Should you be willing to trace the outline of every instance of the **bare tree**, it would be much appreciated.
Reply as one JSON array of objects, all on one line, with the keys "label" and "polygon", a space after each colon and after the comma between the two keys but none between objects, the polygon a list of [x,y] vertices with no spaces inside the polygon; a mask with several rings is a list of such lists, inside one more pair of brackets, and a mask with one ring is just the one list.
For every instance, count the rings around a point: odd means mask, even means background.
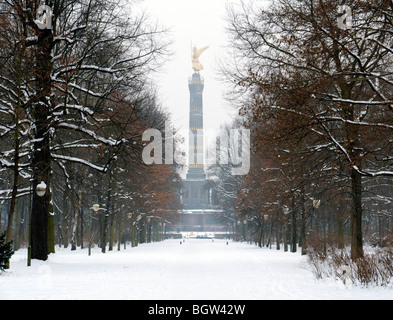
[{"label": "bare tree", "polygon": [[[168,43],[157,38],[165,32],[154,25],[148,25],[146,15],[130,18],[124,13],[131,11],[120,1],[108,1],[104,2],[87,0],[48,1],[44,4],[37,0],[30,1],[7,1],[10,5],[10,14],[15,24],[9,24],[7,30],[2,30],[2,36],[15,25],[21,26],[17,38],[27,53],[22,58],[30,57],[31,73],[24,74],[22,90],[19,103],[16,96],[10,103],[8,97],[15,92],[9,85],[16,82],[10,78],[11,73],[1,72],[2,110],[15,110],[18,105],[26,116],[24,122],[29,129],[26,133],[26,141],[20,145],[24,147],[28,174],[32,176],[34,191],[41,181],[45,182],[48,191],[41,198],[33,191],[32,235],[32,258],[46,260],[48,251],[47,244],[48,216],[53,162],[66,171],[65,163],[72,162],[105,172],[122,145],[130,142],[127,137],[108,129],[116,125],[109,117],[108,109],[115,109],[123,100],[135,101],[137,96],[144,90],[149,72],[156,67],[160,56],[165,53]],[[88,152],[78,152],[84,149],[94,150],[104,146],[109,151],[96,161]],[[15,158],[8,163],[17,163],[18,150],[8,149],[2,153]],[[15,126],[8,128],[4,127],[2,136],[9,132],[19,132]],[[132,114],[133,103],[128,105]],[[7,164],[6,160],[2,160],[2,164]],[[65,177],[70,175],[65,171]]]},{"label": "bare tree", "polygon": [[233,7],[229,10],[230,20],[229,31],[233,38],[238,58],[237,72],[232,72],[233,80],[248,96],[252,101],[240,110],[255,120],[261,119],[268,121],[275,119],[292,124],[293,132],[298,128],[312,136],[301,149],[333,151],[336,155],[336,167],[342,163],[350,181],[351,206],[351,252],[353,260],[363,256],[363,246],[362,227],[363,207],[362,203],[365,178],[391,174],[391,140],[392,84],[392,71],[390,66],[392,59],[392,35],[393,27],[391,22],[392,6],[389,1],[356,1],[352,1],[353,27],[343,30],[337,20],[339,1],[312,1],[276,0],[270,8],[262,9],[257,5],[247,5],[243,1],[237,10]]}]

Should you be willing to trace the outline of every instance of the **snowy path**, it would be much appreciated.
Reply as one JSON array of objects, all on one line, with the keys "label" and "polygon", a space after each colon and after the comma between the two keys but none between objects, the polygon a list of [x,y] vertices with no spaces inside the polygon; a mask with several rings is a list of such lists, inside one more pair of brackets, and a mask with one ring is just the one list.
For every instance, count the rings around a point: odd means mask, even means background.
[{"label": "snowy path", "polygon": [[338,282],[332,280],[317,281],[309,270],[305,258],[295,254],[231,242],[227,246],[225,241],[197,240],[188,239],[181,246],[178,240],[169,240],[159,243],[141,245],[136,248],[102,254],[96,249],[89,258],[86,249],[74,251],[59,249],[57,253],[51,256],[47,262],[33,261],[32,267],[26,268],[26,250],[20,250],[12,257],[10,270],[0,275],[0,299],[97,299],[188,300],[199,299],[206,300],[215,299],[219,300],[242,299],[254,300],[271,299],[393,299],[393,289],[379,288],[366,289],[358,288],[346,288]]}]

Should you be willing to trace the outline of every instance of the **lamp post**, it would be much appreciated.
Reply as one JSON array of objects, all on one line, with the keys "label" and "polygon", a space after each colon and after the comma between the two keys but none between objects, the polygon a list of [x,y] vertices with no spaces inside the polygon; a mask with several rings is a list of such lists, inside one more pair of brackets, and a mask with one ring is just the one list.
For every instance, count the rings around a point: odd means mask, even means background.
[{"label": "lamp post", "polygon": [[[92,228],[92,213],[90,213],[89,231],[89,238],[88,253],[89,257],[91,254],[91,244]],[[94,212],[98,212],[100,208],[99,204],[93,204],[92,208],[91,208]]]},{"label": "lamp post", "polygon": [[248,242],[247,241],[247,232],[248,230],[247,226],[247,222],[246,218],[243,222],[243,237],[244,241]]},{"label": "lamp post", "polygon": [[321,201],[319,200],[315,200],[314,198],[313,203],[313,207],[316,209],[318,209],[320,205]]},{"label": "lamp post", "polygon": [[36,190],[36,192],[39,197],[43,197],[45,195],[47,187],[45,183],[45,182],[42,181],[41,183],[37,185]]}]

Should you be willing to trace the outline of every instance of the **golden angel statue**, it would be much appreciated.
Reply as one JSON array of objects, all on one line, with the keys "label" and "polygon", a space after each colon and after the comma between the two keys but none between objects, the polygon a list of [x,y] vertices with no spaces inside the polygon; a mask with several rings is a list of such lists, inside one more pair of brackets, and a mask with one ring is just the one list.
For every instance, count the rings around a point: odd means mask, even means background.
[{"label": "golden angel statue", "polygon": [[196,72],[204,69],[203,65],[198,60],[202,53],[208,49],[210,47],[208,46],[204,47],[200,49],[198,49],[194,46],[192,49],[192,67],[194,70]]}]

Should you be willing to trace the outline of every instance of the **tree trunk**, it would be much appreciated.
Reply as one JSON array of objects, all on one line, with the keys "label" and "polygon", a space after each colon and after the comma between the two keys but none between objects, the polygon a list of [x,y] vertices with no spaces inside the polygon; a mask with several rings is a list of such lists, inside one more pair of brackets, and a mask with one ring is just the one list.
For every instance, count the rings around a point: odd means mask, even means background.
[{"label": "tree trunk", "polygon": [[114,229],[115,225],[114,222],[113,211],[110,217],[110,224],[109,245],[109,249],[107,250],[111,251],[113,250],[114,238]]},{"label": "tree trunk", "polygon": [[[19,180],[19,166],[20,154],[19,125],[21,98],[22,71],[22,65],[25,48],[24,42],[23,40],[20,54],[19,52],[18,79],[18,99],[17,104],[15,110],[15,149],[14,160],[13,177],[14,175],[13,184],[13,189],[12,191],[10,208],[6,236],[6,242],[12,241],[12,236],[13,218],[15,210],[16,200],[18,190]],[[0,225],[1,223],[1,215],[0,217]]]},{"label": "tree trunk", "polygon": [[[52,200],[50,200],[49,207],[48,218],[48,254],[53,253],[55,253],[55,232],[54,213]],[[50,199],[51,199],[52,199],[52,195],[50,195]]]},{"label": "tree trunk", "polygon": [[297,222],[296,224],[297,216],[295,206],[295,202],[294,197],[292,197],[292,201],[291,220],[291,252],[297,252]]},{"label": "tree trunk", "polygon": [[[84,247],[84,223],[85,225],[84,218],[84,211],[82,205],[82,201],[81,201],[79,209],[80,209],[80,238],[79,236],[80,242],[80,246],[82,250]],[[82,197],[82,192],[81,195]]]},{"label": "tree trunk", "polygon": [[[362,150],[362,146],[359,140],[359,128],[351,123],[346,123],[345,127],[348,142],[347,151],[350,158],[350,169],[351,191],[352,202],[351,213],[351,259],[355,260],[363,257],[362,228],[362,175],[357,171],[362,169],[362,158],[359,151]],[[352,121],[356,120],[354,108],[353,104],[343,104],[342,107],[346,119]],[[341,89],[342,91],[342,97],[345,99],[351,99],[351,85],[343,85]]]},{"label": "tree trunk", "polygon": [[261,249],[263,245],[262,241],[263,243],[263,224],[260,225],[260,230],[258,242],[258,245]]},{"label": "tree trunk", "polygon": [[[33,191],[31,243],[31,253],[32,259],[47,260],[48,254],[47,236],[48,231],[49,198],[51,165],[49,121],[51,121],[50,114],[50,100],[52,83],[51,82],[52,58],[51,54],[53,43],[53,37],[52,30],[47,29],[43,29],[38,31],[38,41],[35,49],[36,67],[35,71],[36,79],[37,100],[33,105],[34,126],[35,130],[33,155],[31,163],[33,171]],[[36,188],[42,180],[47,186],[47,191],[43,197],[37,196]]]},{"label": "tree trunk", "polygon": [[69,217],[68,198],[69,193],[69,189],[67,185],[68,184],[65,184],[64,189],[62,203],[63,216],[62,225],[63,242],[64,248],[68,248],[68,241]]},{"label": "tree trunk", "polygon": [[362,177],[360,173],[352,167],[351,172],[352,200],[351,219],[351,259],[355,260],[364,256],[363,248],[362,233]]},{"label": "tree trunk", "polygon": [[[33,201],[31,231],[31,255],[32,259],[47,260],[48,254],[47,238],[48,230],[48,217],[49,197],[46,195],[39,197],[34,191],[33,196]],[[33,185],[35,190],[38,184],[39,178],[34,180]]]},{"label": "tree trunk", "polygon": [[80,209],[81,203],[81,192],[82,194],[81,190],[78,194],[79,199],[78,200],[78,205],[75,205],[75,201],[71,201],[73,202],[73,207],[75,211],[75,213],[72,231],[71,240],[71,249],[72,251],[76,250],[77,246],[77,228],[79,220],[79,216],[81,208]]},{"label": "tree trunk", "polygon": [[288,247],[287,232],[288,232],[287,229],[287,217],[285,216],[284,218],[283,233],[284,252],[287,252],[288,251]]},{"label": "tree trunk", "polygon": [[307,245],[306,228],[307,218],[305,206],[304,193],[304,187],[302,187],[302,194],[301,199],[302,203],[301,208],[301,252],[302,255],[306,255],[307,253]]},{"label": "tree trunk", "polygon": [[138,231],[136,226],[137,220],[137,218],[135,214],[132,215],[131,226],[131,245],[132,247],[136,247],[138,244]]},{"label": "tree trunk", "polygon": [[[121,215],[120,211],[117,215],[117,219],[118,235],[118,249],[116,250],[120,251],[121,243],[121,233],[122,235],[121,228]],[[126,249],[126,246],[127,238],[125,234],[124,241],[124,249]]]},{"label": "tree trunk", "polygon": [[15,210],[16,202],[17,191],[18,185],[19,175],[19,171],[17,163],[20,160],[14,160],[16,161],[14,165],[14,181],[11,199],[10,210],[8,218],[8,222],[6,236],[6,240],[5,238],[6,243],[11,241],[13,236],[13,223]]},{"label": "tree trunk", "polygon": [[337,222],[338,242],[338,249],[344,249],[345,246],[344,231],[345,230],[343,213],[346,206],[344,197],[343,196],[340,200],[340,204],[339,211],[337,217]]},{"label": "tree trunk", "polygon": [[[107,192],[107,209],[102,211],[101,218],[102,228],[101,237],[102,235],[101,244],[101,249],[102,253],[105,253],[106,251],[107,236],[108,220],[110,214],[111,200],[111,179],[109,175],[108,191]],[[110,176],[110,171],[109,174]]]},{"label": "tree trunk", "polygon": [[115,229],[115,222],[114,205],[113,200],[111,206],[110,224],[110,230],[109,251],[112,251],[113,249],[114,240],[115,234],[114,235]]}]

